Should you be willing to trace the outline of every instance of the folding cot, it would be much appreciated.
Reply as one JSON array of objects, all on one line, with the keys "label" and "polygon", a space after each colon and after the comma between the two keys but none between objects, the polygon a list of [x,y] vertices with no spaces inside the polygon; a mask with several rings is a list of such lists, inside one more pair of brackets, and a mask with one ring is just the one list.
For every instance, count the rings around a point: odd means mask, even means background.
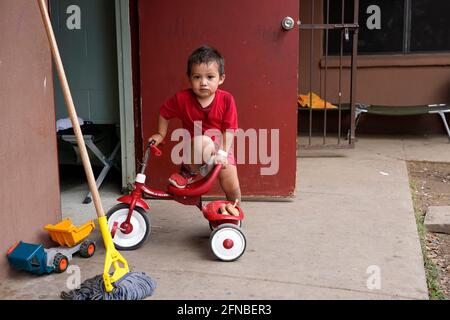
[{"label": "folding cot", "polygon": [[[407,116],[412,115],[435,114],[439,115],[443,123],[449,139],[450,141],[450,129],[446,117],[446,113],[450,113],[450,104],[432,104],[426,105],[404,106],[372,105],[374,104],[355,103],[355,132],[363,114],[370,115],[370,114],[392,116]],[[350,104],[346,103],[342,103],[340,107],[341,112],[350,112]],[[311,109],[308,107],[302,107],[299,103],[299,111],[305,112]],[[326,108],[327,112],[337,112],[340,108]],[[315,106],[312,110],[315,111],[323,111],[326,109]]]},{"label": "folding cot", "polygon": [[448,135],[450,141],[450,131],[445,114],[450,112],[450,104],[433,104],[427,105],[405,106],[395,106],[375,105],[356,103],[355,106],[355,131],[363,113],[364,114],[371,114],[393,116],[407,116],[411,115],[434,114],[438,114],[443,122],[445,128]]}]

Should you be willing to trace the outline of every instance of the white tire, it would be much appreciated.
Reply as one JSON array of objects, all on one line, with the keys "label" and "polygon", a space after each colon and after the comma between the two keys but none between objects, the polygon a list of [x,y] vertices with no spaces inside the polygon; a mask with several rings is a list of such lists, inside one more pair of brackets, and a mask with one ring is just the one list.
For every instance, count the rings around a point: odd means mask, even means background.
[{"label": "white tire", "polygon": [[150,235],[151,227],[150,221],[147,216],[144,209],[137,207],[133,210],[130,222],[133,228],[131,232],[127,234],[122,232],[120,229],[120,224],[126,220],[129,209],[129,204],[120,203],[110,209],[107,214],[108,224],[108,229],[111,231],[116,221],[118,225],[113,240],[115,247],[119,250],[134,250],[143,245]]},{"label": "white tire", "polygon": [[244,252],[246,248],[246,239],[243,233],[240,228],[233,224],[227,223],[219,225],[211,234],[210,239],[211,250],[216,257],[223,261],[232,261],[236,260],[241,257]]}]

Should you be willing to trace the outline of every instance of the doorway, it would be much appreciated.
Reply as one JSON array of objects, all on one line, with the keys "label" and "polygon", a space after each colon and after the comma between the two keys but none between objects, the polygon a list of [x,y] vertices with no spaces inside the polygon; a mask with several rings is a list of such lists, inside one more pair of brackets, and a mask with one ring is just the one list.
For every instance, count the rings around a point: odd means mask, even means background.
[{"label": "doorway", "polygon": [[[121,147],[121,139],[123,115],[126,111],[122,102],[124,93],[119,84],[123,84],[123,65],[118,57],[123,57],[122,51],[118,55],[118,48],[122,49],[122,30],[117,27],[116,19],[122,17],[119,4],[106,0],[89,1],[85,0],[50,0],[50,16],[63,63],[91,161],[100,191],[106,183],[120,191],[125,183],[122,174],[122,165],[123,151]],[[83,203],[89,203],[91,199],[88,193],[86,181],[70,122],[68,116],[65,103],[55,70],[54,75],[54,91],[57,126],[58,148],[58,156],[60,167],[61,192],[76,189],[85,190],[87,196],[83,199]]]}]

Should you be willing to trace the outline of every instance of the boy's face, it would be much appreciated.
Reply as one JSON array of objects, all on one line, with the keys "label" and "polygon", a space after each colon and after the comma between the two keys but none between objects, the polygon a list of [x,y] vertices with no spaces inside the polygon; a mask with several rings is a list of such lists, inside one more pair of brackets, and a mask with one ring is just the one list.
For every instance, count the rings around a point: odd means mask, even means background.
[{"label": "boy's face", "polygon": [[226,75],[219,76],[219,67],[217,62],[214,61],[207,64],[205,63],[192,65],[191,72],[189,79],[192,88],[197,97],[202,98],[208,98],[214,95],[219,85],[223,83]]}]

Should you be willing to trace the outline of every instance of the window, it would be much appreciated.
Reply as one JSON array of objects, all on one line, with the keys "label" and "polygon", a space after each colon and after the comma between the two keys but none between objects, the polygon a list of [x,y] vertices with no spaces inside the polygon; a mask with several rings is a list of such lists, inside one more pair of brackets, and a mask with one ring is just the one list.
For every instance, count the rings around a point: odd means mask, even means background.
[{"label": "window", "polygon": [[[359,0],[359,19],[358,54],[387,54],[435,52],[441,52],[450,51],[450,20],[447,16],[450,11],[450,0]],[[353,22],[354,0],[324,0],[324,23],[336,24]],[[329,39],[328,52],[331,56],[340,54],[341,32],[336,30],[330,30],[328,35]],[[351,54],[351,36],[349,41],[343,40],[343,54]],[[327,18],[327,6],[329,6],[329,14]],[[342,14],[342,4],[344,9]]]},{"label": "window", "polygon": [[410,51],[415,52],[444,51],[450,51],[450,21],[448,17],[450,13],[450,1],[446,0],[413,0],[411,3],[411,24]]}]

